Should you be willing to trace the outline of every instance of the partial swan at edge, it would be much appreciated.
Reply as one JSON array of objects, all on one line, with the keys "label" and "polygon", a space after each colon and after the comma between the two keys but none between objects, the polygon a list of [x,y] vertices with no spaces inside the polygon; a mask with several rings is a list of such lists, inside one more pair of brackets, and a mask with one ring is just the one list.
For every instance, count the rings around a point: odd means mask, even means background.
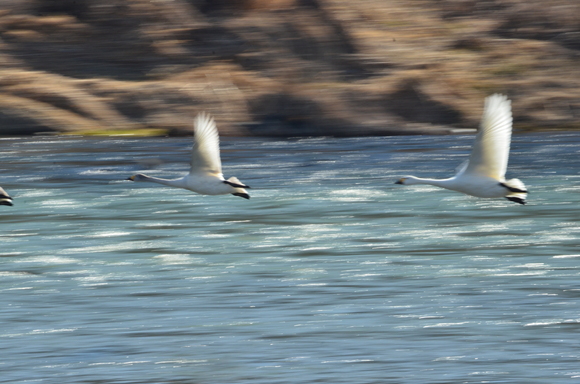
[{"label": "partial swan at edge", "polygon": [[1,186],[0,189],[0,205],[14,206],[13,205],[12,200],[13,200]]}]

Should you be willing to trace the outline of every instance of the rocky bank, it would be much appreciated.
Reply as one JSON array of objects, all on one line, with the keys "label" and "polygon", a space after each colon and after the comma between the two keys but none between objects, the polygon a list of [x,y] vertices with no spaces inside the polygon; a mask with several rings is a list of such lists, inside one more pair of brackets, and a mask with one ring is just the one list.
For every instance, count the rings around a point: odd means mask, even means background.
[{"label": "rocky bank", "polygon": [[576,0],[400,0],[0,0],[0,135],[20,135],[47,132],[100,133],[191,134],[192,117],[202,109],[216,115],[221,135],[254,135],[279,136],[326,135],[338,136],[443,133],[459,128],[476,128],[485,96],[498,91],[512,98],[515,129],[580,129],[580,3]]}]

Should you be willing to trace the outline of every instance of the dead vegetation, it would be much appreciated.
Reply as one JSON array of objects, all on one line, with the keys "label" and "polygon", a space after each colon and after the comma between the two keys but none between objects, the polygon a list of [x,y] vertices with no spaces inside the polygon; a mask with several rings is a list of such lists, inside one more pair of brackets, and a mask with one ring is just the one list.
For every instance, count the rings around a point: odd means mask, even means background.
[{"label": "dead vegetation", "polygon": [[476,127],[484,97],[497,91],[512,98],[516,129],[580,129],[580,78],[578,68],[580,49],[580,3],[574,0],[543,2],[536,0],[417,0],[412,2],[372,0],[349,1],[341,0],[184,0],[162,1],[128,0],[101,1],[43,0],[0,0],[0,134],[25,134],[49,131],[61,132],[156,129],[173,134],[190,133],[192,117],[202,109],[216,115],[222,135],[368,135],[448,132],[449,127]]}]

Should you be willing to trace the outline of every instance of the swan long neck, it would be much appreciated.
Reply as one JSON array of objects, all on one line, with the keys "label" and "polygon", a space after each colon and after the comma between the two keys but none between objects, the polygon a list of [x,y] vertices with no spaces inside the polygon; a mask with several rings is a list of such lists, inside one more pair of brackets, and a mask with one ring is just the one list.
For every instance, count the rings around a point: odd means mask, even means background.
[{"label": "swan long neck", "polygon": [[139,177],[134,181],[147,182],[152,182],[172,187],[185,188],[185,183],[183,179],[184,178],[176,179],[167,179],[159,178],[143,175],[139,175]]},{"label": "swan long neck", "polygon": [[406,184],[412,185],[415,184],[426,184],[448,189],[454,189],[454,178],[442,179],[421,178],[417,177],[408,177]]}]

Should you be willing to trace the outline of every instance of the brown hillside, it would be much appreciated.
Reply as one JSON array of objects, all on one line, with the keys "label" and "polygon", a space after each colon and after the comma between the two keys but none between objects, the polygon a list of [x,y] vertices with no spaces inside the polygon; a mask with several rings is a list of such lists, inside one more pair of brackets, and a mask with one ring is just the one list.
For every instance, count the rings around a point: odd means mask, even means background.
[{"label": "brown hillside", "polygon": [[173,134],[190,134],[193,115],[204,109],[215,115],[222,135],[375,135],[449,132],[450,128],[477,127],[484,97],[495,92],[505,93],[512,99],[516,129],[580,129],[580,3],[576,0],[417,0],[411,1],[359,0],[108,0],[0,0],[0,134],[28,134],[38,132],[97,132],[162,128]]}]

